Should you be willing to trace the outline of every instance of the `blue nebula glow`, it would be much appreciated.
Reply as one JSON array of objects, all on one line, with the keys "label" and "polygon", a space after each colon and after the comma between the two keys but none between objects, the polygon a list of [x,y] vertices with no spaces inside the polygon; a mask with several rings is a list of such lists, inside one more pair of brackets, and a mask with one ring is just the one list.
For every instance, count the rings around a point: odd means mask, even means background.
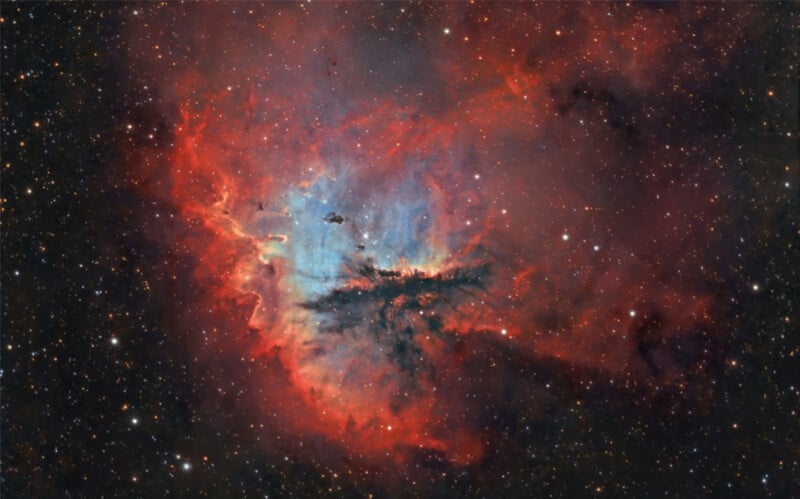
[{"label": "blue nebula glow", "polygon": [[[305,188],[294,188],[287,193],[285,200],[288,215],[279,220],[274,219],[268,224],[273,232],[280,230],[288,236],[288,242],[270,245],[270,255],[264,255],[267,259],[276,256],[284,257],[289,265],[290,279],[305,298],[311,299],[330,292],[346,278],[347,265],[371,258],[380,268],[396,268],[400,266],[419,268],[441,259],[430,243],[434,229],[431,213],[435,213],[438,200],[418,175],[410,175],[390,187],[378,186],[373,190],[353,179],[345,172],[334,177],[321,175]],[[344,223],[333,223],[325,220],[326,215],[332,212],[344,217]]]}]

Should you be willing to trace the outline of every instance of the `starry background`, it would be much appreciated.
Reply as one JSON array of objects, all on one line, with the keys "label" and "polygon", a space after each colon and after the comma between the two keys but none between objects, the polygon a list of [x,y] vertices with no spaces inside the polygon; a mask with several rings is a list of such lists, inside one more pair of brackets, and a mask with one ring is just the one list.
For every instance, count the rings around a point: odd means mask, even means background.
[{"label": "starry background", "polygon": [[[7,497],[99,497],[540,496],[797,497],[800,444],[798,437],[800,232],[796,4],[674,4],[670,3],[570,5],[462,4],[287,5],[123,3],[1,4],[2,55],[2,492]],[[471,333],[453,347],[459,360],[431,353],[448,398],[438,402],[462,416],[439,424],[436,431],[457,435],[432,451],[408,452],[417,442],[387,439],[377,454],[362,438],[332,437],[289,392],[291,363],[247,335],[269,337],[269,326],[247,327],[254,305],[246,301],[213,309],[208,302],[232,298],[201,267],[224,271],[229,252],[217,250],[215,220],[252,221],[241,203],[221,216],[201,201],[177,171],[206,163],[179,163],[193,115],[213,131],[187,137],[206,141],[210,163],[268,127],[252,116],[261,112],[227,65],[253,62],[252,49],[285,56],[281,62],[257,60],[240,73],[271,72],[270,98],[280,103],[286,144],[339,144],[348,134],[317,140],[309,129],[341,128],[362,102],[402,102],[412,121],[446,142],[457,158],[424,167],[440,183],[484,182],[474,197],[486,210],[500,199],[512,218],[507,222],[433,200],[419,209],[452,213],[435,219],[448,238],[434,242],[432,233],[419,226],[400,256],[433,262],[419,239],[453,252],[480,225],[490,240],[474,252],[494,267],[494,280],[474,286],[511,318],[507,327],[482,327],[456,304],[458,326]],[[613,248],[615,239],[627,242],[603,264],[612,269],[629,251],[651,256],[662,275],[620,264],[618,274],[599,271],[598,278],[619,280],[597,306],[628,311],[627,288],[658,298],[660,291],[711,301],[701,340],[696,330],[628,345],[612,335],[592,344],[572,315],[613,324],[591,305],[550,295],[579,293],[568,285],[539,292],[533,282],[511,306],[494,290],[524,252],[568,254],[566,243]],[[339,233],[335,245],[366,236],[367,224],[390,234],[392,220],[407,224],[411,210],[395,209],[340,234],[335,223],[290,235]],[[302,223],[308,194],[341,196],[344,217],[355,217],[353,199],[314,179],[287,201]],[[536,268],[560,277],[601,267],[574,249],[571,259],[532,257]],[[603,26],[599,32],[631,40],[629,57],[612,54],[607,45],[586,53],[588,19]],[[457,126],[490,136],[479,148],[443,124],[463,106],[476,115]],[[422,387],[433,374],[410,370],[397,342],[394,353],[371,367],[400,365],[402,374]],[[548,189],[499,196],[526,175],[529,162]],[[388,205],[413,208],[423,183],[386,194]],[[653,212],[671,208],[683,222],[649,223],[626,213]],[[530,98],[540,131],[512,132]],[[676,301],[656,322],[680,329],[687,325]],[[554,206],[602,212],[582,226]],[[357,288],[353,282],[305,306],[318,308]],[[256,36],[262,24],[280,34],[297,32],[297,42]],[[373,157],[391,144],[354,138]],[[425,153],[437,154],[424,135],[404,136]],[[379,181],[356,169],[353,190]],[[286,96],[299,91],[317,106],[310,111]],[[263,177],[301,184],[290,174],[262,170]],[[578,331],[540,338],[534,331],[548,327]],[[399,414],[390,396],[368,400]],[[373,110],[373,130],[394,115]],[[316,383],[331,366],[312,360]],[[344,303],[345,314],[326,314],[325,319],[341,325],[351,303]],[[240,166],[267,151],[250,147]],[[367,273],[398,264],[377,260]],[[272,288],[246,289],[266,300]],[[611,197],[596,194],[610,186],[622,186]],[[317,348],[335,352],[335,336]],[[232,332],[197,341],[216,328]],[[457,448],[462,441],[475,442],[475,452]],[[234,130],[217,141],[220,123]],[[453,272],[437,274],[447,282],[458,282]],[[552,304],[552,312],[544,319],[535,312]],[[278,76],[295,68],[301,80]],[[486,72],[478,62],[490,61],[497,72]],[[476,317],[501,316],[477,307]],[[673,169],[649,168],[656,158]],[[599,114],[606,121],[583,128]],[[248,251],[231,253],[245,263]],[[307,223],[322,218],[312,209]]]}]

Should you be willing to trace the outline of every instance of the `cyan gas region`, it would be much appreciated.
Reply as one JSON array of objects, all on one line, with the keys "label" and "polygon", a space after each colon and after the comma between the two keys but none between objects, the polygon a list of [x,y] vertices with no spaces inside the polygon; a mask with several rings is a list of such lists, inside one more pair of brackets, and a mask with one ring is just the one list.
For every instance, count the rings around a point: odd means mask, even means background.
[{"label": "cyan gas region", "polygon": [[403,180],[389,191],[370,192],[370,188],[349,177],[346,168],[332,174],[322,173],[304,188],[290,190],[286,195],[286,246],[284,254],[288,261],[290,277],[308,300],[329,292],[342,282],[342,276],[348,266],[357,265],[359,261],[370,260],[378,267],[388,269],[423,269],[439,267],[445,263],[447,256],[442,250],[430,246],[431,234],[436,229],[431,213],[437,212],[437,199],[432,191],[413,179]]}]

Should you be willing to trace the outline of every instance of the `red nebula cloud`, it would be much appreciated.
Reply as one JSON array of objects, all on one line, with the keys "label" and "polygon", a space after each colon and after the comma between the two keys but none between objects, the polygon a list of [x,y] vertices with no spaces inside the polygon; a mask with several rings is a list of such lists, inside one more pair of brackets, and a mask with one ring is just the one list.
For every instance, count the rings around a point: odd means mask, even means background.
[{"label": "red nebula cloud", "polygon": [[[655,81],[685,75],[682,34],[673,27],[676,16],[697,16],[684,5],[668,12],[610,4],[528,7],[501,4],[404,6],[270,4],[262,8],[235,3],[227,6],[159,7],[150,24],[131,27],[129,37],[138,47],[131,64],[156,82],[161,96],[156,104],[171,130],[169,147],[144,151],[139,167],[144,195],[176,206],[179,220],[161,240],[192,268],[175,276],[194,289],[193,303],[172,303],[191,332],[181,336],[200,358],[237,358],[266,365],[251,381],[261,399],[248,401],[257,422],[278,416],[285,434],[314,436],[357,455],[407,461],[421,448],[460,465],[477,461],[486,451],[485,425],[472,418],[457,381],[468,375],[464,349],[476,348],[476,337],[486,337],[524,359],[555,361],[639,386],[678,385],[702,369],[715,331],[713,294],[697,247],[716,211],[708,181],[698,178],[693,193],[680,187],[697,158],[662,136],[657,151],[645,137],[662,117],[636,115],[626,102],[644,100]],[[459,271],[487,267],[486,276],[466,277]],[[333,224],[314,211],[330,205]],[[697,41],[718,46],[736,39],[734,29],[726,40]],[[627,168],[644,172],[633,181],[623,173]]]}]

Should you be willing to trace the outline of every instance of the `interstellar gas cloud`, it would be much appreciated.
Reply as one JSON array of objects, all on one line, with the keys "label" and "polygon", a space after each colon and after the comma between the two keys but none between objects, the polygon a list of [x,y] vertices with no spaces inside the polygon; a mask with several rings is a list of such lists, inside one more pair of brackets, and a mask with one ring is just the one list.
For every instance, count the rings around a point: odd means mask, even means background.
[{"label": "interstellar gas cloud", "polygon": [[[125,495],[172,489],[182,495],[518,496],[779,493],[792,490],[778,479],[797,466],[797,452],[771,456],[727,433],[760,426],[741,411],[749,389],[736,389],[745,355],[778,355],[756,347],[755,331],[792,332],[797,303],[796,277],[780,234],[792,235],[797,198],[796,123],[796,36],[780,20],[794,9],[786,5],[679,3],[237,3],[121,3],[91,11],[98,39],[95,60],[102,60],[111,98],[116,138],[99,182],[118,218],[93,225],[110,243],[137,249],[113,265],[127,273],[142,301],[119,297],[120,310],[101,314],[101,321],[141,321],[143,379],[182,379],[165,397],[147,382],[114,398],[111,421],[121,417],[135,434],[164,450],[119,469]],[[116,328],[108,355],[119,356],[139,329]],[[784,396],[796,402],[798,379]],[[768,297],[778,301],[752,308],[747,305]],[[728,453],[717,466],[717,441]]]}]

